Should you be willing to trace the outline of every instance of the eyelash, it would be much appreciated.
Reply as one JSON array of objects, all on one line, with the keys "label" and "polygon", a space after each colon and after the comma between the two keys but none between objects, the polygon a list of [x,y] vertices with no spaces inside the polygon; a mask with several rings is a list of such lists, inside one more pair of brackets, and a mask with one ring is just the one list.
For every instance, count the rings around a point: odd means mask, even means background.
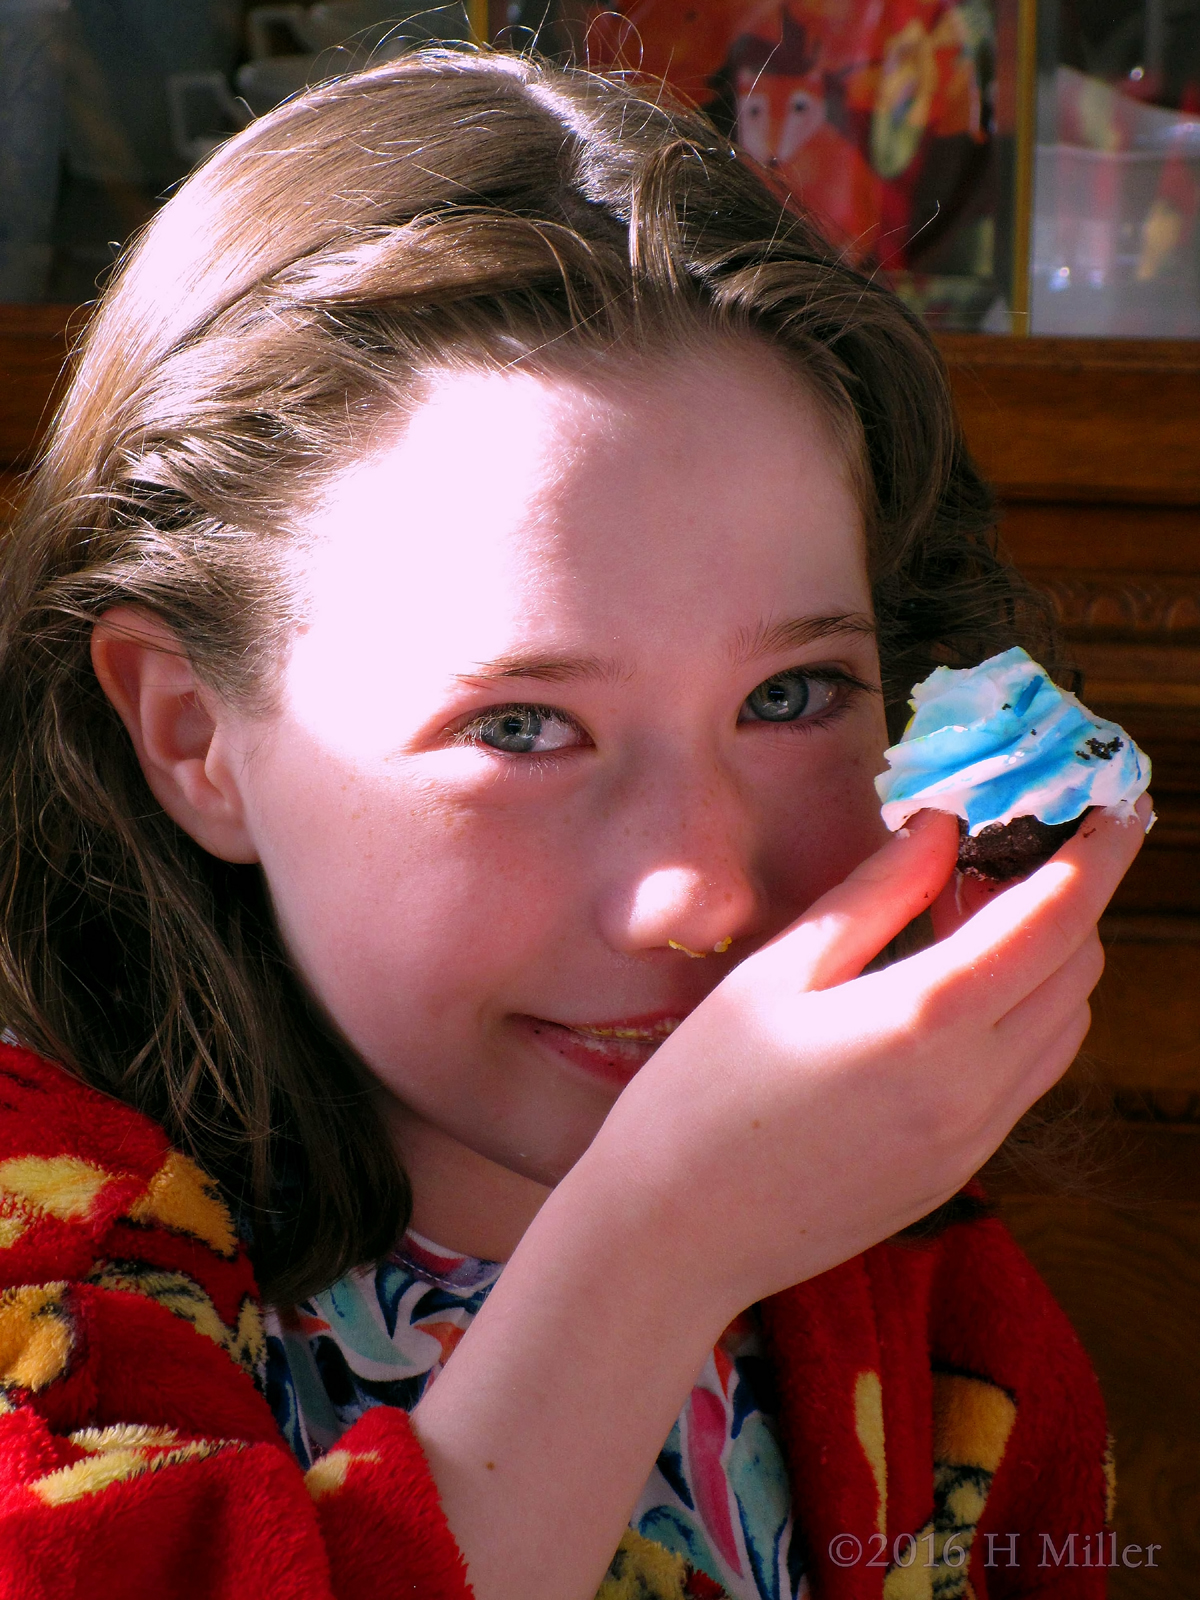
[{"label": "eyelash", "polygon": [[[559,708],[530,702],[510,702],[486,708],[452,733],[451,740],[456,745],[476,743],[479,730],[484,726],[510,713],[532,712],[544,720],[552,719],[575,729],[587,743],[591,743],[590,737],[580,723],[572,716]],[[521,758],[527,760],[545,760],[559,753],[553,752],[536,752]],[[485,745],[497,755],[506,753]]]},{"label": "eyelash", "polygon": [[789,721],[773,722],[763,719],[746,719],[760,722],[760,726],[770,726],[801,736],[815,729],[829,726],[846,714],[859,695],[879,693],[872,685],[842,669],[833,667],[816,667],[811,669],[787,669],[762,682],[770,683],[781,678],[800,677],[812,682],[832,685],[838,692],[831,706],[824,711],[811,717],[800,717]]},{"label": "eyelash", "polygon": [[[481,728],[508,713],[532,711],[543,720],[554,720],[574,728],[582,737],[582,744],[565,747],[573,749],[590,746],[592,742],[586,731],[578,721],[560,708],[529,702],[510,702],[486,708],[456,730],[451,737],[454,745],[474,745],[525,763],[553,763],[561,758],[562,749],[525,753],[505,752],[482,743],[478,736]],[[764,684],[790,675],[833,685],[840,691],[830,707],[817,715],[772,723],[765,719],[747,719],[747,723],[756,721],[761,725],[803,734],[830,725],[846,713],[859,694],[875,692],[870,684],[839,668],[816,668],[808,670],[773,674]]]}]

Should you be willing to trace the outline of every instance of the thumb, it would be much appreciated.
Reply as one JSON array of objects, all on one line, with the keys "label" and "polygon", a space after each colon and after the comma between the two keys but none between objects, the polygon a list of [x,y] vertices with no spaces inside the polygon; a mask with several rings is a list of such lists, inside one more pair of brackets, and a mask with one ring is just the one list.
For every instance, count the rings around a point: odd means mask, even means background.
[{"label": "thumb", "polygon": [[957,818],[947,813],[929,810],[919,813],[841,883],[814,903],[799,919],[744,965],[754,964],[760,977],[764,960],[774,966],[778,980],[807,991],[829,988],[853,978],[905,927],[933,903],[954,871],[959,839]]}]

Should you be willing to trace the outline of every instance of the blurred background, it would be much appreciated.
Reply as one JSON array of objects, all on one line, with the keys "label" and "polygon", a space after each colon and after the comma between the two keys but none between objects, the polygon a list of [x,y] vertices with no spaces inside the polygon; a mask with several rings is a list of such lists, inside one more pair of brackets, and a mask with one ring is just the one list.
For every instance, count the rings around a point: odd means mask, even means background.
[{"label": "blurred background", "polygon": [[121,244],[181,177],[223,138],[309,82],[399,53],[417,40],[493,37],[665,75],[775,173],[855,262],[882,270],[931,325],[960,331],[1181,338],[1200,336],[1200,0],[623,0],[606,7],[584,0],[459,0],[433,7],[389,0],[329,0],[316,4],[253,5],[237,0],[0,0],[0,302],[86,302]]}]

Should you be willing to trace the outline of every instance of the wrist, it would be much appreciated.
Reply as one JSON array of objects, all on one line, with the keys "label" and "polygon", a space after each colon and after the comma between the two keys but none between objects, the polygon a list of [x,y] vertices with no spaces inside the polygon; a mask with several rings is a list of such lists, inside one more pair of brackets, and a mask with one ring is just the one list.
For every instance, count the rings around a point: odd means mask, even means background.
[{"label": "wrist", "polygon": [[666,1196],[619,1163],[585,1159],[564,1179],[539,1212],[472,1325],[412,1418],[479,1600],[591,1600],[650,1471],[712,1346],[729,1318],[724,1307],[680,1262],[677,1231]]},{"label": "wrist", "polygon": [[603,1289],[611,1304],[639,1305],[639,1319],[665,1336],[685,1337],[690,1333],[701,1362],[725,1326],[744,1307],[705,1213],[680,1153],[663,1147],[668,1141],[647,1137],[631,1142],[626,1130],[605,1126],[591,1146],[553,1191],[521,1246],[559,1263],[558,1269],[585,1294]]}]

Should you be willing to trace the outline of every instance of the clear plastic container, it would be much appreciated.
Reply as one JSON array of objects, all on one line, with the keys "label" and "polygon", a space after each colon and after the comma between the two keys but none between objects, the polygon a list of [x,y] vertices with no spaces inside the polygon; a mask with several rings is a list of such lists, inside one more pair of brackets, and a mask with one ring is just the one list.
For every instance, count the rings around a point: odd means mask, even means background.
[{"label": "clear plastic container", "polygon": [[1100,78],[1060,65],[1053,79],[1053,117],[1042,117],[1043,130],[1050,126],[1057,137],[1036,146],[1031,305],[1033,333],[1090,336],[1200,337],[1200,116],[1143,103]]}]

